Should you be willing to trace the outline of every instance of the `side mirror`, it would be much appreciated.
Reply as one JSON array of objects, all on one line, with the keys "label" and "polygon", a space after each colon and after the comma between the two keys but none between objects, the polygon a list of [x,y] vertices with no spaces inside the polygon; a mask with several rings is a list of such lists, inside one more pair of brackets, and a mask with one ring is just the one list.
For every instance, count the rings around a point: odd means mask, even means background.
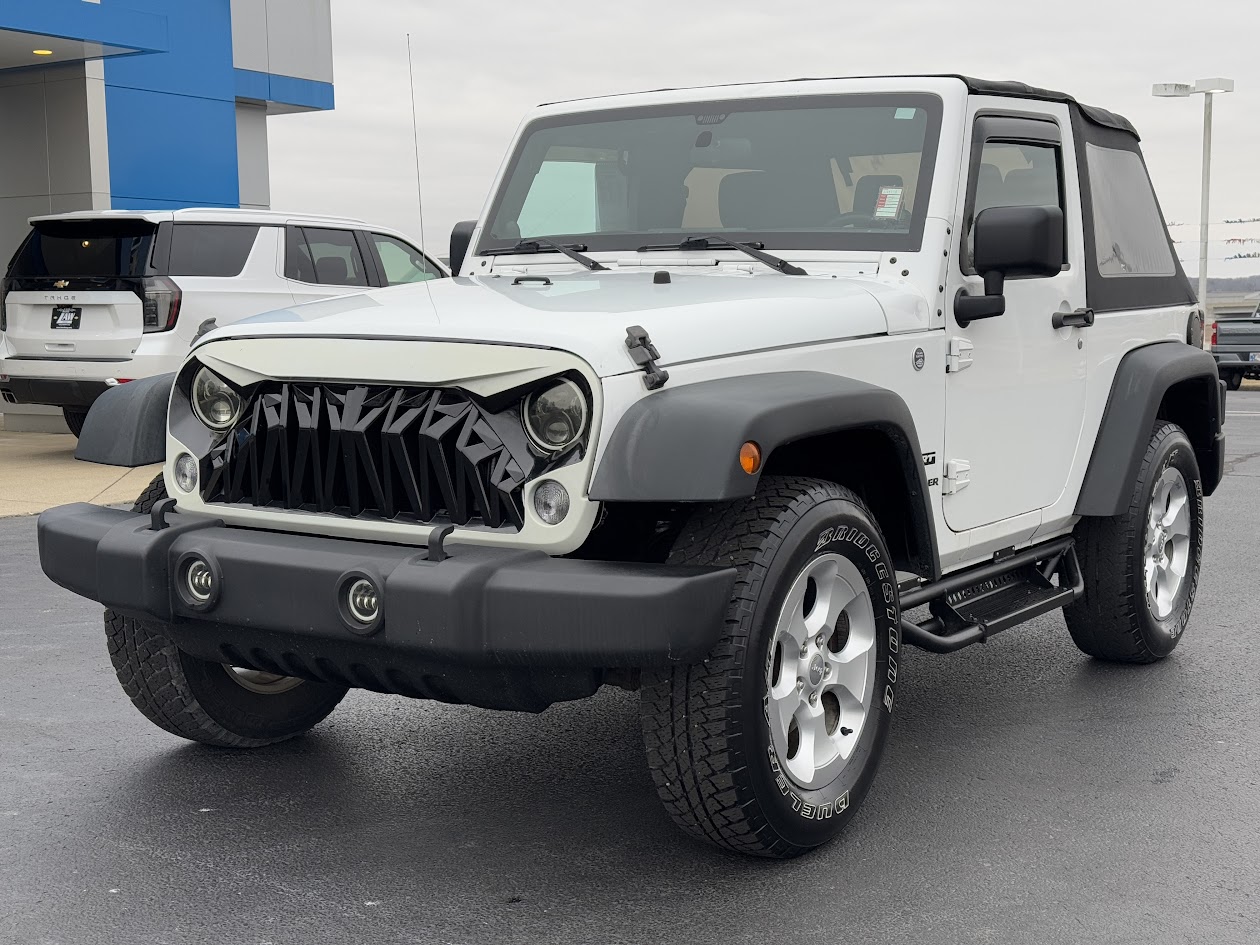
[{"label": "side mirror", "polygon": [[1004,283],[1007,276],[1053,276],[1060,272],[1065,261],[1063,212],[1059,207],[994,207],[984,210],[977,216],[974,228],[973,267],[984,278],[984,296],[968,296],[961,289],[955,299],[954,308],[955,318],[964,328],[972,320],[999,316],[1005,313]]},{"label": "side mirror", "polygon": [[450,251],[449,258],[452,275],[458,276],[468,251],[473,233],[476,227],[476,221],[462,221],[453,227],[450,239]]}]

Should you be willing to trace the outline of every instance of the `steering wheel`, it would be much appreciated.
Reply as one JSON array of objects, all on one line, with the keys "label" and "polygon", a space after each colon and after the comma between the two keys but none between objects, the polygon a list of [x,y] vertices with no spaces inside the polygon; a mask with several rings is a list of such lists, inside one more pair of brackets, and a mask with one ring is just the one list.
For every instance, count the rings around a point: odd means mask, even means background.
[{"label": "steering wheel", "polygon": [[864,224],[869,225],[875,223],[876,219],[872,216],[858,211],[850,211],[842,213],[828,221],[825,225],[826,227],[839,228],[851,227]]}]

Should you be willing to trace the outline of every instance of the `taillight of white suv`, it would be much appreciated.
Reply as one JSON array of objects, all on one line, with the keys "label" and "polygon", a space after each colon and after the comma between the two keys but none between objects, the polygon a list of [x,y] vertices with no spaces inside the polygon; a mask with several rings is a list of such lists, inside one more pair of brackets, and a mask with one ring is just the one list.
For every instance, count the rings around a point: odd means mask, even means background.
[{"label": "taillight of white suv", "polygon": [[148,333],[172,330],[176,324],[182,301],[182,291],[171,279],[161,276],[144,277],[142,281],[143,293],[143,332]]}]

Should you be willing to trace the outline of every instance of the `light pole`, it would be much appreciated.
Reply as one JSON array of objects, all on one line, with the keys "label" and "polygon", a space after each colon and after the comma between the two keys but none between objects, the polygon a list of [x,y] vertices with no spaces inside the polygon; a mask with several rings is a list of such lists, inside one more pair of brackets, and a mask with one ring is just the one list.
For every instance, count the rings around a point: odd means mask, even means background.
[{"label": "light pole", "polygon": [[1234,80],[1216,77],[1197,80],[1194,84],[1182,83],[1162,83],[1153,86],[1153,95],[1160,97],[1187,97],[1200,93],[1204,95],[1204,120],[1201,192],[1201,220],[1198,300],[1203,313],[1205,345],[1210,337],[1209,321],[1211,321],[1207,306],[1207,273],[1209,234],[1209,215],[1213,97],[1215,92],[1233,92]]}]

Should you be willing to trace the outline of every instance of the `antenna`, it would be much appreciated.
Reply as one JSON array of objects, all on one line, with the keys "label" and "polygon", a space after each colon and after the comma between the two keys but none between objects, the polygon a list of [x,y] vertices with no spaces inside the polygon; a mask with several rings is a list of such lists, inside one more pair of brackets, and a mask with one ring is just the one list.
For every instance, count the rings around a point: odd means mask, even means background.
[{"label": "antenna", "polygon": [[419,227],[419,236],[422,251],[426,251],[423,212],[423,205],[421,193],[421,178],[420,155],[418,140],[418,121],[415,92],[414,70],[411,39],[411,35],[408,31],[406,39],[409,75],[409,84],[413,133],[413,146],[415,165]]}]

